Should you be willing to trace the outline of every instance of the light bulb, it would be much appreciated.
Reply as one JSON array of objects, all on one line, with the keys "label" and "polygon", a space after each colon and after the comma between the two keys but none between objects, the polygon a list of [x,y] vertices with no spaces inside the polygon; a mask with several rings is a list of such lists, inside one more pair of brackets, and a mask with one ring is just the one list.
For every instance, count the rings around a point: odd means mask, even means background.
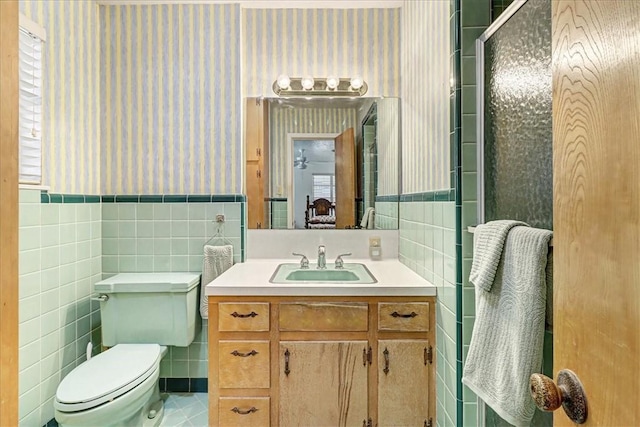
[{"label": "light bulb", "polygon": [[337,87],[339,83],[339,79],[335,76],[330,76],[326,78],[326,82],[327,88],[331,90],[335,90]]},{"label": "light bulb", "polygon": [[363,78],[359,76],[355,76],[351,78],[350,83],[351,87],[355,90],[356,90],[360,89],[363,85]]},{"label": "light bulb", "polygon": [[314,80],[312,77],[308,76],[301,78],[301,84],[304,90],[309,90],[313,89],[314,85]]},{"label": "light bulb", "polygon": [[277,79],[277,83],[278,87],[283,90],[288,89],[290,86],[290,80],[289,76],[285,74],[280,74]]}]

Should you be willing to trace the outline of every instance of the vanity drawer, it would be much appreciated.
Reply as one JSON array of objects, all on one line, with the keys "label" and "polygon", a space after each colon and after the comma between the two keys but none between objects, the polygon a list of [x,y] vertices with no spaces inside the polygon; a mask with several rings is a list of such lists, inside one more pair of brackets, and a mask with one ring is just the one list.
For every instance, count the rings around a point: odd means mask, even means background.
[{"label": "vanity drawer", "polygon": [[430,330],[429,320],[430,306],[429,302],[416,302],[414,303],[379,303],[378,308],[378,329],[381,331],[400,331],[425,332]]},{"label": "vanity drawer", "polygon": [[270,399],[267,397],[258,398],[258,397],[245,398],[239,397],[223,397],[219,399],[218,414],[219,426],[224,427],[263,427],[268,427],[270,423]]},{"label": "vanity drawer", "polygon": [[269,331],[269,303],[219,303],[218,330],[221,331]]},{"label": "vanity drawer", "polygon": [[219,341],[218,345],[219,353],[219,388],[270,388],[270,366],[269,341],[230,341]]},{"label": "vanity drawer", "polygon": [[281,303],[279,309],[279,329],[282,331],[316,331],[320,332],[333,331],[368,331],[368,303],[327,303],[301,302],[299,303]]}]

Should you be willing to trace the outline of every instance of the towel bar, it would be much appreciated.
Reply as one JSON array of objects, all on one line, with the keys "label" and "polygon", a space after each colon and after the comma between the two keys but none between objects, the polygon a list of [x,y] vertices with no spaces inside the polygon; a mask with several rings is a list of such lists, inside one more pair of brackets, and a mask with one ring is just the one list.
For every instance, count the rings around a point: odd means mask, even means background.
[{"label": "towel bar", "polygon": [[[476,227],[474,226],[468,226],[467,229],[468,232],[472,234],[476,233],[475,232]],[[549,247],[553,248],[553,237],[549,242]]]}]

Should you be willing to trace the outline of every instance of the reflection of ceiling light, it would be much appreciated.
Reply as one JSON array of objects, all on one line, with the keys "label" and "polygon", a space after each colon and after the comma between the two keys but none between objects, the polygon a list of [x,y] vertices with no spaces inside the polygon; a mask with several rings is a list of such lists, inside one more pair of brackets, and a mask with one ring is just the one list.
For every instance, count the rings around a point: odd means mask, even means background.
[{"label": "reflection of ceiling light", "polygon": [[351,87],[355,90],[357,90],[361,88],[363,86],[364,82],[361,76],[355,76],[351,78],[350,83]]},{"label": "reflection of ceiling light", "polygon": [[295,158],[294,163],[294,167],[296,167],[299,169],[306,169],[307,167],[307,160],[306,156],[304,156],[305,149],[301,149],[300,148],[298,157]]},{"label": "reflection of ceiling light", "polygon": [[313,89],[314,85],[314,80],[312,77],[308,76],[301,78],[301,84],[303,89],[308,90],[309,90]]},{"label": "reflection of ceiling light", "polygon": [[299,77],[290,77],[285,74],[281,74],[273,83],[272,88],[275,94],[282,97],[357,97],[364,96],[368,89],[367,85],[363,78],[359,76],[355,76],[351,78],[340,78],[332,75],[325,78],[315,78],[311,76]]},{"label": "reflection of ceiling light", "polygon": [[277,79],[277,84],[280,89],[288,89],[290,86],[290,78],[285,74],[281,74]]},{"label": "reflection of ceiling light", "polygon": [[335,90],[338,86],[339,82],[339,79],[335,76],[329,76],[328,78],[327,76],[326,82],[327,88],[331,90]]}]

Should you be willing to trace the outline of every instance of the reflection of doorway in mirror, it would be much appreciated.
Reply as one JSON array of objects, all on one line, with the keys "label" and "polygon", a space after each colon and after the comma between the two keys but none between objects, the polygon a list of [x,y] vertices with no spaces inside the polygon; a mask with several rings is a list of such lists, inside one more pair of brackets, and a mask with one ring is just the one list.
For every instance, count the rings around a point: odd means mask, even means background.
[{"label": "reflection of doorway in mirror", "polygon": [[307,195],[312,200],[322,197],[335,203],[335,147],[333,139],[293,139],[293,195],[292,199],[293,213],[293,228],[301,229],[305,228],[305,216]]}]

